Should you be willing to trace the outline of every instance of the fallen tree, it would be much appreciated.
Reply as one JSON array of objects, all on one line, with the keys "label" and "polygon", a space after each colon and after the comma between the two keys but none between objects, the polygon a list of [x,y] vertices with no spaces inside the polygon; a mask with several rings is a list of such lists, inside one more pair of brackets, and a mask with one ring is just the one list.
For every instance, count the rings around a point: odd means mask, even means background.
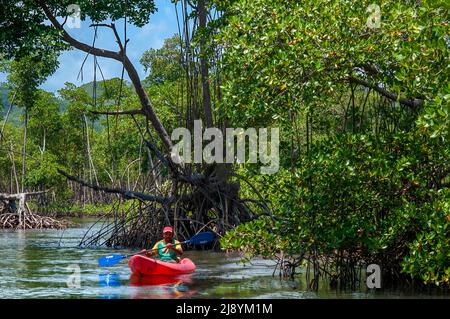
[{"label": "fallen tree", "polygon": [[[28,198],[45,193],[45,191],[34,192],[11,194],[0,193],[0,228],[17,229],[32,229],[55,228],[63,228],[67,227],[67,223],[63,221],[59,221],[46,216],[41,216],[32,212],[27,203]],[[18,202],[18,207],[16,203],[16,202]]]}]

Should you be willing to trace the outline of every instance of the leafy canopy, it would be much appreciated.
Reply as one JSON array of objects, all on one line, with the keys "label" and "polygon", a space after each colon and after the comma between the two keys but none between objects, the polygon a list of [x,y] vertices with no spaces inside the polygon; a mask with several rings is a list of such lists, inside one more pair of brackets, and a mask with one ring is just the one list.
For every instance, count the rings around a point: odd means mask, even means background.
[{"label": "leafy canopy", "polygon": [[[59,51],[67,48],[59,32],[48,23],[43,7],[46,6],[52,13],[56,17],[67,17],[73,13],[67,11],[68,6],[73,4],[74,0],[26,0],[22,1],[10,0],[1,0],[0,21],[0,54],[4,54],[8,58],[16,57],[38,51]],[[150,15],[156,11],[156,8],[153,0],[98,0],[94,1],[88,0],[80,0],[76,1],[80,8],[80,17],[82,21],[89,19],[93,22],[100,22],[106,20],[110,20],[114,21],[126,17],[128,22],[138,26],[142,26],[149,22]],[[65,20],[60,19],[61,23]]]}]

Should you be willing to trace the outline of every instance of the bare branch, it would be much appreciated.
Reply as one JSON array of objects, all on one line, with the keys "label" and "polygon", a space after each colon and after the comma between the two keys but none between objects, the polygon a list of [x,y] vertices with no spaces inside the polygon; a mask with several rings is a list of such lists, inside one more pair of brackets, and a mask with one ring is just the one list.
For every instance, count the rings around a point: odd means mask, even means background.
[{"label": "bare branch", "polygon": [[66,24],[68,17],[69,16],[66,16],[64,21],[61,26],[64,27],[65,23]]},{"label": "bare branch", "polygon": [[32,196],[43,194],[49,191],[50,190],[45,190],[47,191],[29,192],[13,194],[0,193],[0,199],[5,200],[18,200],[23,196],[27,197]]},{"label": "bare branch", "polygon": [[95,24],[91,24],[90,27],[107,27],[112,29],[117,40],[117,42],[120,48],[120,53],[123,54],[124,50],[124,48],[121,40],[114,23],[108,24],[102,23],[99,23]]},{"label": "bare branch", "polygon": [[39,2],[41,7],[50,21],[54,27],[62,32],[63,39],[68,43],[74,47],[85,52],[92,54],[96,56],[100,56],[110,58],[123,62],[124,59],[122,55],[117,52],[112,51],[93,47],[84,43],[80,42],[69,35],[63,27],[57,20],[55,16],[51,13],[49,9],[43,2]]},{"label": "bare branch", "polygon": [[117,40],[118,46],[119,44],[121,54],[125,54],[124,45],[123,47],[122,42],[116,28],[114,23],[111,23],[111,27]]},{"label": "bare branch", "polygon": [[97,191],[102,191],[107,193],[118,194],[122,195],[125,199],[138,199],[144,201],[152,201],[164,204],[170,203],[174,199],[159,196],[155,196],[137,192],[130,191],[125,189],[113,188],[103,187],[96,185],[91,184],[86,182],[59,169],[58,170],[59,173],[64,176],[68,179],[77,182],[83,186],[88,187]]},{"label": "bare branch", "polygon": [[111,28],[113,27],[109,24],[102,23],[98,23],[96,24],[92,24],[88,26],[91,27],[106,27]]},{"label": "bare branch", "polygon": [[367,81],[354,77],[349,77],[346,79],[350,82],[354,83],[370,88],[391,100],[396,101],[397,101],[401,104],[414,108],[420,107],[423,105],[424,101],[423,99],[411,98],[404,98],[400,97],[395,93],[389,91],[375,84],[370,83]]},{"label": "bare branch", "polygon": [[43,1],[38,1],[39,5],[44,11],[47,17],[51,22],[55,28],[61,31],[63,38],[63,40],[79,50],[98,56],[114,59],[121,62],[126,70],[134,86],[143,108],[143,112],[150,121],[157,132],[162,141],[166,151],[170,152],[173,146],[172,142],[165,128],[155,112],[145,90],[142,85],[137,71],[129,58],[125,55],[123,51],[116,52],[108,50],[96,48],[80,42],[70,36],[61,25],[50,11]]}]

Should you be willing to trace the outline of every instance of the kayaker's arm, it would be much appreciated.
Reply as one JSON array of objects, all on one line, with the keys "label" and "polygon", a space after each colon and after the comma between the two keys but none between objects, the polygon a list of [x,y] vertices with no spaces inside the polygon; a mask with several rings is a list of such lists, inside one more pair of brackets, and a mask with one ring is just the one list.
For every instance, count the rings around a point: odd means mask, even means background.
[{"label": "kayaker's arm", "polygon": [[181,249],[177,249],[175,245],[175,247],[171,244],[167,244],[166,248],[170,249],[176,252],[177,255],[182,255],[183,253],[183,252]]},{"label": "kayaker's arm", "polygon": [[157,253],[156,251],[152,250],[151,250],[144,249],[140,251],[139,254],[143,254],[149,256],[151,256]]}]

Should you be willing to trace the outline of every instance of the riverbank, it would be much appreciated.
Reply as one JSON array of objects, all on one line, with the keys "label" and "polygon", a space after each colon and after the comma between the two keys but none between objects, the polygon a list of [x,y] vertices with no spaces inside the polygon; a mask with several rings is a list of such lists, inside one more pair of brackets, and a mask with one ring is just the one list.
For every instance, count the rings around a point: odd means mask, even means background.
[{"label": "riverbank", "polygon": [[64,212],[60,212],[48,214],[48,216],[50,216],[53,218],[61,219],[68,218],[100,218],[109,212],[102,212],[104,213],[99,212],[93,213],[87,213],[83,211],[66,211]]},{"label": "riverbank", "polygon": [[111,212],[113,208],[111,204],[88,204],[81,206],[77,205],[73,205],[69,207],[51,207],[47,210],[50,212],[44,215],[59,219],[62,218],[85,218],[83,217],[92,218],[100,218]]}]

